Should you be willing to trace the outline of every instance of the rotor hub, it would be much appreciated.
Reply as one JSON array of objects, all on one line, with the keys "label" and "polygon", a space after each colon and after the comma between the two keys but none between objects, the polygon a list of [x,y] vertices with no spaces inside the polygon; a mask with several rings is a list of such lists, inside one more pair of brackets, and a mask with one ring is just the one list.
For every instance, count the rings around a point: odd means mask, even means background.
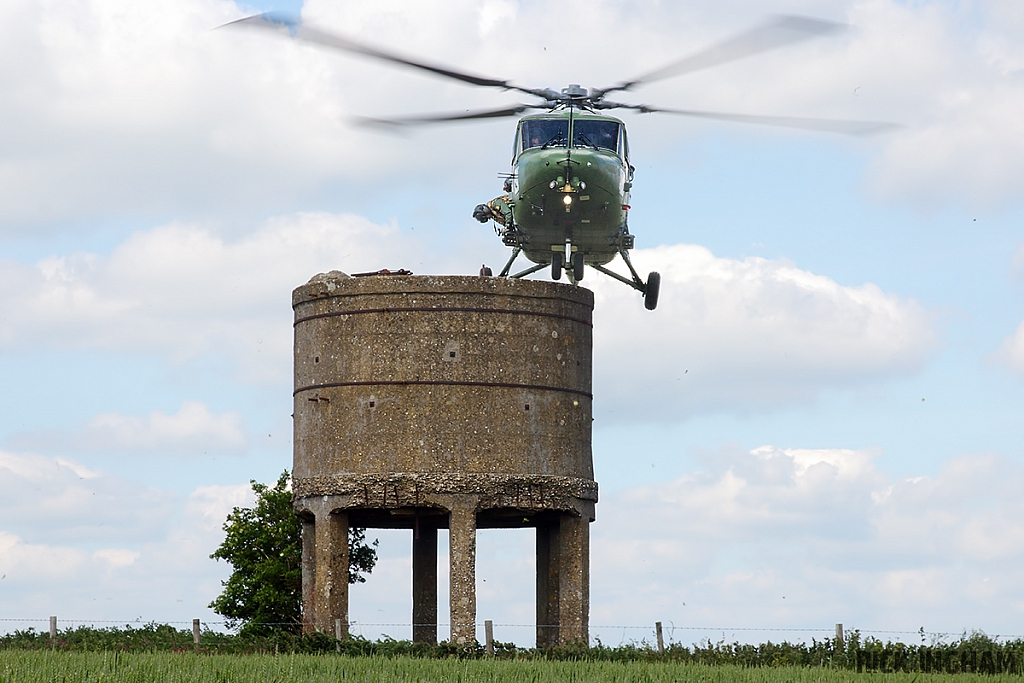
[{"label": "rotor hub", "polygon": [[588,89],[582,87],[578,84],[570,84],[567,88],[563,88],[561,92],[564,95],[571,98],[586,98],[589,94]]}]

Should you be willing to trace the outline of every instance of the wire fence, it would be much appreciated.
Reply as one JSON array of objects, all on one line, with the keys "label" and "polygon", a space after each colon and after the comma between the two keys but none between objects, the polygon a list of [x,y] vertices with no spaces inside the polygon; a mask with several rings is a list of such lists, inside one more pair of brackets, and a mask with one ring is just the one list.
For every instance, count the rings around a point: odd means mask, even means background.
[{"label": "wire fence", "polygon": [[[671,622],[664,622],[664,630],[670,641],[676,632],[715,634],[753,634],[758,633],[773,634],[836,635],[836,627],[773,627],[676,625]],[[195,620],[162,620],[137,617],[128,619],[60,618],[61,627],[96,626],[135,626],[147,624],[157,624],[193,626]],[[963,636],[965,631],[928,631],[923,628],[911,630],[856,628],[857,632],[864,636],[878,636],[897,637],[910,636],[921,639],[940,640]],[[440,630],[450,629],[451,624],[444,622],[425,624],[414,624],[407,622],[372,622],[352,621],[348,623],[349,631],[359,635],[377,629],[402,629],[411,632],[414,627],[421,626],[435,627]],[[624,634],[620,642],[636,641],[638,638],[626,638],[625,634],[636,634],[642,640],[644,636],[655,634],[656,625],[618,624],[590,624],[589,629],[592,637],[601,633],[620,632]],[[15,625],[53,624],[53,617],[0,617],[0,623]],[[203,627],[229,630],[239,622],[225,620],[200,620]],[[509,623],[493,622],[492,627],[506,629],[536,629],[539,625],[531,623]],[[1007,640],[1024,639],[1022,634],[986,634],[994,640]],[[259,626],[295,626],[290,622],[250,622]],[[545,628],[572,628],[556,625],[541,625]],[[477,629],[484,629],[484,622],[475,624]]]}]

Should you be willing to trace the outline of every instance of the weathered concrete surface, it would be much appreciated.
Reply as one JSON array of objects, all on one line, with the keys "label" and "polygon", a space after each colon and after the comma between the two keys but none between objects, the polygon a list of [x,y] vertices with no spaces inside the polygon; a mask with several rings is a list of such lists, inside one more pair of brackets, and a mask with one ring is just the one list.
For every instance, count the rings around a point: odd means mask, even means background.
[{"label": "weathered concrete surface", "polygon": [[563,513],[560,517],[559,540],[559,581],[558,585],[559,597],[558,603],[560,632],[559,637],[560,643],[587,642],[589,625],[589,520]]},{"label": "weathered concrete surface", "polygon": [[544,474],[593,479],[591,452],[592,294],[586,289],[544,282],[472,277],[409,277],[352,278],[313,283],[295,290],[295,478],[300,479],[339,473],[430,472]]},{"label": "weathered concrete surface", "polygon": [[347,514],[321,505],[315,512],[314,532],[315,544],[314,552],[313,621],[316,631],[333,634],[335,619],[342,619],[342,634],[348,634],[348,572],[349,568],[348,541],[349,524]]},{"label": "weathered concrete surface", "polygon": [[296,500],[314,497],[335,496],[333,504],[341,508],[393,509],[427,507],[444,507],[442,500],[453,494],[474,495],[480,497],[480,508],[502,508],[575,511],[582,515],[585,508],[593,516],[593,504],[597,499],[597,484],[592,480],[544,475],[471,474],[445,473],[441,474],[409,472],[405,473],[359,474],[341,473],[332,475],[293,480],[293,492]]},{"label": "weathered concrete surface", "polygon": [[553,647],[559,644],[559,577],[560,573],[559,560],[559,519],[557,515],[553,519],[547,518],[538,524],[536,532],[536,643],[539,648]]},{"label": "weathered concrete surface", "polygon": [[475,506],[472,505],[472,499],[453,501],[450,517],[449,542],[451,642],[458,644],[472,644],[475,640],[476,608],[475,581],[476,523]]},{"label": "weathered concrete surface", "polygon": [[437,569],[438,527],[414,520],[412,560],[413,588],[413,642],[437,643]]},{"label": "weathered concrete surface", "polygon": [[589,527],[597,497],[591,454],[592,293],[582,288],[547,282],[474,277],[348,277],[332,271],[295,290],[294,497],[296,510],[304,518],[304,610],[308,626],[331,633],[336,617],[347,623],[347,587],[338,587],[338,577],[347,576],[347,526],[420,529],[414,548],[414,639],[433,642],[436,638],[436,528],[450,529],[451,638],[455,642],[472,642],[475,635],[475,537],[477,527],[538,527],[538,570],[544,536],[545,608],[538,607],[538,643],[548,645],[586,639],[589,598]]}]

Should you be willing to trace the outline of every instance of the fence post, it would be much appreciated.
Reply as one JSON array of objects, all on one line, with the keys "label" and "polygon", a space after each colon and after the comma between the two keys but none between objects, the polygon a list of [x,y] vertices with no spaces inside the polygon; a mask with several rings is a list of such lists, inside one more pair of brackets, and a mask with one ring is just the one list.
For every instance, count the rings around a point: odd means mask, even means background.
[{"label": "fence post", "polygon": [[49,621],[49,625],[50,639],[55,640],[57,636],[57,616],[50,616]]},{"label": "fence post", "polygon": [[662,622],[659,621],[655,623],[656,628],[656,632],[657,642],[659,654],[664,654],[664,643],[662,626]]},{"label": "fence post", "polygon": [[192,623],[193,639],[195,645],[200,645],[200,619],[193,619]]},{"label": "fence post", "polygon": [[835,630],[836,650],[842,650],[844,642],[843,623],[836,623]]},{"label": "fence post", "polygon": [[490,656],[494,655],[493,625],[492,620],[485,620],[485,644],[486,654]]},{"label": "fence post", "polygon": [[343,623],[341,618],[337,618],[334,620],[335,636],[337,641],[336,646],[336,652],[341,653],[342,628]]}]

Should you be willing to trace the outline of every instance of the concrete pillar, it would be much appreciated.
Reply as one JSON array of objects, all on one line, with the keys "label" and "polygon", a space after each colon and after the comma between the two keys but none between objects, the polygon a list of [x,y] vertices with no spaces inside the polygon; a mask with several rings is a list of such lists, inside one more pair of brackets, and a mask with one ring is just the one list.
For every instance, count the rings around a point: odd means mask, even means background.
[{"label": "concrete pillar", "polygon": [[315,631],[315,578],[316,556],[315,520],[302,517],[301,521],[302,545],[302,612],[303,632],[310,632]]},{"label": "concrete pillar", "polygon": [[346,512],[329,513],[325,510],[323,514],[317,515],[315,527],[315,553],[316,559],[314,597],[315,611],[314,623],[317,631],[328,634],[333,633],[336,619],[342,619],[342,635],[348,635],[348,571],[349,567],[348,546],[348,516]]},{"label": "concrete pillar", "polygon": [[472,644],[475,640],[476,599],[475,588],[476,513],[472,506],[454,505],[450,512],[449,530],[450,548],[450,608],[451,642],[455,644]]},{"label": "concrete pillar", "polygon": [[559,521],[557,517],[552,520],[540,523],[536,530],[536,621],[537,625],[536,644],[538,648],[546,648],[556,646],[559,642],[559,542]]},{"label": "concrete pillar", "polygon": [[437,527],[420,525],[418,521],[413,536],[412,568],[413,580],[413,642],[437,643],[437,551],[438,531]]},{"label": "concrete pillar", "polygon": [[559,527],[559,606],[560,644],[577,642],[588,644],[589,636],[589,519],[562,513]]}]

